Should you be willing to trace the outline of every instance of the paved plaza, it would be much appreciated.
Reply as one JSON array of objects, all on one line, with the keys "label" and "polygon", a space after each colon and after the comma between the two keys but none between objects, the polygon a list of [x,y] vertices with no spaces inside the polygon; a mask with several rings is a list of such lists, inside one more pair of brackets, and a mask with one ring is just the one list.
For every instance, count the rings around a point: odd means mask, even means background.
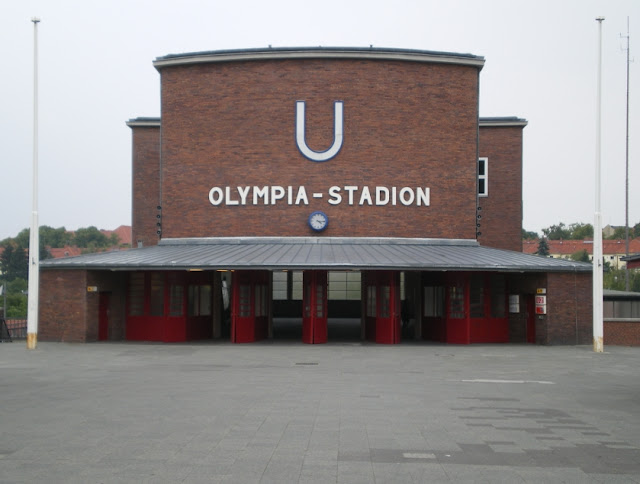
[{"label": "paved plaza", "polygon": [[507,483],[640,483],[640,348],[607,347],[605,354],[594,354],[590,347],[546,347],[527,345],[486,345],[454,346],[408,343],[392,346],[347,342],[311,346],[293,341],[272,341],[239,345],[227,343],[173,344],[96,343],[92,344],[40,343],[35,351],[28,351],[23,341],[0,344],[0,482],[5,483],[328,483],[462,483],[466,482]]}]

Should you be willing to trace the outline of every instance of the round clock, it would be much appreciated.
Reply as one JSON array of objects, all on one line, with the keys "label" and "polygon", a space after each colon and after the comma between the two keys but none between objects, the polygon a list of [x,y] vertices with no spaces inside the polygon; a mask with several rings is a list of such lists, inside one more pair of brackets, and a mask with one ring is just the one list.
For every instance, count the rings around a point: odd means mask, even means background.
[{"label": "round clock", "polygon": [[315,231],[322,231],[327,228],[328,222],[328,216],[324,212],[320,211],[316,211],[311,213],[308,219],[308,223],[311,228]]}]

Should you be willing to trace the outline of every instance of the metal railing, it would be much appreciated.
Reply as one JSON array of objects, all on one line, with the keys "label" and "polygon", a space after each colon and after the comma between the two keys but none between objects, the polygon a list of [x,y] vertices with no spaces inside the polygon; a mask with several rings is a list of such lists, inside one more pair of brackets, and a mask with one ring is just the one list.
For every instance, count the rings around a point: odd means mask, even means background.
[{"label": "metal railing", "polygon": [[27,335],[27,319],[6,319],[6,326],[8,330],[11,339],[15,340],[18,339],[26,339]]}]

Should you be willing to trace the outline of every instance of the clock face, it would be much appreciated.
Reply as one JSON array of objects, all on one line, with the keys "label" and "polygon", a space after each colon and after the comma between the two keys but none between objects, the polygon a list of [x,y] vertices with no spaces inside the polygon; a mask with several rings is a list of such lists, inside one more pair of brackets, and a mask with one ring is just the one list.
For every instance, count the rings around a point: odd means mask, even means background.
[{"label": "clock face", "polygon": [[322,231],[327,227],[328,223],[328,218],[326,214],[320,211],[317,211],[312,213],[309,217],[308,221],[309,225],[313,230],[318,231]]}]

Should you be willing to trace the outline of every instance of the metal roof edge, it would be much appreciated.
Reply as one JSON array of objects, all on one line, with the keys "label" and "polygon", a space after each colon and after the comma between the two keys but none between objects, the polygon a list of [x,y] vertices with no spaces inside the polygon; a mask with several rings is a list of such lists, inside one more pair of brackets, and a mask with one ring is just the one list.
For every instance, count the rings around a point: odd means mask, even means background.
[{"label": "metal roof edge", "polygon": [[285,47],[275,48],[263,48],[209,51],[179,54],[171,54],[156,58],[153,62],[154,67],[159,70],[165,67],[194,64],[241,61],[300,59],[354,59],[393,60],[417,62],[455,64],[482,68],[485,61],[484,57],[468,54],[394,48],[354,47]]},{"label": "metal roof edge", "polygon": [[479,117],[479,127],[526,127],[528,124],[528,120],[514,116],[509,117]]},{"label": "metal roof edge", "polygon": [[427,245],[450,246],[480,246],[475,239],[449,239],[427,238],[404,238],[382,237],[252,237],[214,237],[192,238],[162,238],[158,246],[179,245],[200,245],[223,244],[233,245],[242,244],[254,244],[277,243],[293,245],[325,244],[334,245],[344,245],[348,244],[355,245],[383,245],[387,244],[400,245]]},{"label": "metal roof edge", "polygon": [[126,125],[130,127],[161,127],[161,117],[137,117],[137,118],[133,118],[126,121]]}]

